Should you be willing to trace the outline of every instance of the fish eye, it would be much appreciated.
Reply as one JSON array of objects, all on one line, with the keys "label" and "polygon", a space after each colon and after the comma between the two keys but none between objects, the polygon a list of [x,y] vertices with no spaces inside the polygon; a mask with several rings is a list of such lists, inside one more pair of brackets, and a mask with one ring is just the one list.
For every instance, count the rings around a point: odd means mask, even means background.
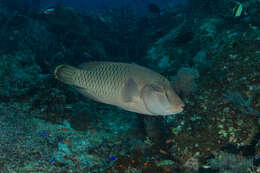
[{"label": "fish eye", "polygon": [[163,87],[162,89],[161,87],[156,85],[153,85],[151,86],[154,91],[158,92],[162,92],[163,91]]}]

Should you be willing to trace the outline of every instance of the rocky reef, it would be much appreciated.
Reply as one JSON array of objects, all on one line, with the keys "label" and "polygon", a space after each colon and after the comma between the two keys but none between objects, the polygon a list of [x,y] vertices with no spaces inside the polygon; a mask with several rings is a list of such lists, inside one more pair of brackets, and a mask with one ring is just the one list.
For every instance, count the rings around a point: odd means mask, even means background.
[{"label": "rocky reef", "polygon": [[[215,172],[260,172],[260,67],[260,3],[256,0],[226,1],[220,0],[214,1],[190,0],[185,4],[167,7],[158,14],[137,15],[128,8],[106,11],[102,13],[84,12],[65,6],[54,6],[55,12],[50,14],[40,10],[24,10],[18,3],[16,7],[5,1],[0,1],[0,92],[0,173],[36,172],[117,173],[130,173]],[[185,108],[182,113],[165,117],[149,117],[125,111],[115,107],[95,102],[81,95],[73,88],[63,84],[55,79],[53,73],[56,66],[63,63],[77,66],[87,61],[114,61],[140,64],[159,72],[169,79],[175,90],[185,103]],[[235,8],[242,4],[242,12],[238,17]]]}]

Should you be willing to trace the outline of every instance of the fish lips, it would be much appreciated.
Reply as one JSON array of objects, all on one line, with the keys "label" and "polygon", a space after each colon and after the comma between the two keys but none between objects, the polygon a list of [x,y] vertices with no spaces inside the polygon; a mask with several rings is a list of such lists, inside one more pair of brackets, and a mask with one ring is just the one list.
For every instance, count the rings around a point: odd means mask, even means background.
[{"label": "fish lips", "polygon": [[173,112],[171,113],[174,114],[181,113],[184,109],[184,104],[179,104],[181,105],[173,105],[169,107],[168,108],[169,112]]}]

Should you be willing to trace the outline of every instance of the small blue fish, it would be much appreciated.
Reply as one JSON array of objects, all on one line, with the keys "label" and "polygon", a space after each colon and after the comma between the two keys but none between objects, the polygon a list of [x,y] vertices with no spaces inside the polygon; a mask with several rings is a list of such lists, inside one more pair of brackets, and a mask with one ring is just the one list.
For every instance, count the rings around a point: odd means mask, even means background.
[{"label": "small blue fish", "polygon": [[113,161],[117,159],[113,156],[108,159],[111,161]]},{"label": "small blue fish", "polygon": [[52,158],[50,161],[50,163],[53,163],[55,160],[55,158]]},{"label": "small blue fish", "polygon": [[45,137],[49,135],[46,133],[42,133],[43,134],[41,135]]}]

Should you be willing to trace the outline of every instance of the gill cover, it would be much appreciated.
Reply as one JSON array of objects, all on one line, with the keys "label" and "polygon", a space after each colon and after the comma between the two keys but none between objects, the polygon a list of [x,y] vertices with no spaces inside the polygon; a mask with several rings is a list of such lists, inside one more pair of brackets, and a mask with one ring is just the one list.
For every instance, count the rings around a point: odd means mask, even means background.
[{"label": "gill cover", "polygon": [[142,98],[146,107],[147,110],[154,115],[165,115],[166,113],[166,111],[170,105],[166,95],[167,90],[162,87],[158,85],[151,84],[146,86],[142,89]]}]

